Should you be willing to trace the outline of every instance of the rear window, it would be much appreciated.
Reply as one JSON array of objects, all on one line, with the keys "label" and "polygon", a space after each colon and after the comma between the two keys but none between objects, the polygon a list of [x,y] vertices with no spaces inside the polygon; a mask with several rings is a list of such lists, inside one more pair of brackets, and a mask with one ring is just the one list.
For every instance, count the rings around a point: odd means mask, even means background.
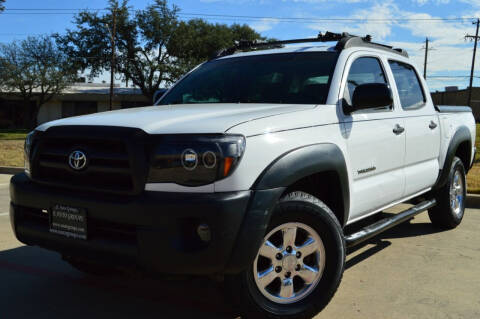
[{"label": "rear window", "polygon": [[301,53],[274,54],[220,59],[207,62],[191,73],[174,87],[159,101],[159,105],[174,104],[227,103],[269,103],[292,104],[325,104],[327,99],[332,75],[339,54],[335,52],[304,52]]},{"label": "rear window", "polygon": [[410,65],[401,62],[395,61],[389,61],[390,66],[395,80],[401,104],[402,108],[407,110],[410,109],[416,109],[421,107],[425,104],[426,100],[421,84],[419,80],[418,75],[414,68]]}]

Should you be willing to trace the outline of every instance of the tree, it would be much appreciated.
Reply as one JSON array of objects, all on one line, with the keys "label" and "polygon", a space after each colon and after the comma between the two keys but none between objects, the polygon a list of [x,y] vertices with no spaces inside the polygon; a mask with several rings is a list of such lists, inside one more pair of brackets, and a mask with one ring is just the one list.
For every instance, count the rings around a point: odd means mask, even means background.
[{"label": "tree", "polygon": [[92,78],[111,68],[111,60],[112,48],[110,44],[110,35],[107,25],[112,22],[114,13],[116,17],[116,61],[115,68],[125,81],[131,81],[140,88],[145,96],[151,99],[162,83],[172,83],[175,79],[176,72],[173,57],[166,51],[166,46],[177,25],[177,13],[178,9],[174,6],[169,8],[165,0],[156,0],[154,4],[149,6],[144,10],[140,10],[130,15],[131,8],[128,7],[128,1],[124,0],[121,4],[116,0],[109,0],[109,12],[103,15],[93,12],[85,11],[78,14],[74,19],[76,30],[67,30],[66,35],[56,35],[57,42],[65,53],[75,59],[78,66],[83,70],[89,70],[89,76]]},{"label": "tree", "polygon": [[6,0],[0,0],[0,12],[4,11],[5,7],[4,4]]},{"label": "tree", "polygon": [[186,22],[179,22],[178,15],[179,9],[175,6],[169,6],[166,0],[156,0],[144,10],[138,10],[132,13],[132,9],[128,5],[128,0],[124,0],[120,3],[116,0],[109,0],[109,9],[107,13],[102,15],[94,12],[84,11],[74,17],[75,30],[68,30],[65,35],[56,35],[57,42],[64,52],[78,63],[79,67],[83,70],[88,70],[91,78],[99,75],[103,72],[110,70],[110,58],[112,51],[110,43],[110,35],[106,25],[112,22],[114,13],[116,17],[116,59],[115,68],[124,81],[131,81],[137,86],[147,98],[151,100],[154,94],[160,87],[172,84],[188,70],[198,63],[207,59],[212,53],[221,48],[232,46],[235,40],[239,40],[245,37],[249,40],[259,39],[260,35],[247,26],[234,25],[230,27],[225,25],[213,25],[199,19]]},{"label": "tree", "polygon": [[33,107],[28,115],[28,123],[30,128],[34,128],[37,124],[37,118],[40,107],[52,99],[55,95],[59,94],[68,86],[75,81],[77,74],[75,67],[69,62],[69,58],[57,48],[55,43],[50,36],[29,37],[24,40],[0,45],[0,82],[4,91],[18,93],[21,97],[26,107]]},{"label": "tree", "polygon": [[201,19],[194,19],[189,21],[180,23],[169,44],[169,50],[174,56],[178,58],[177,62],[183,74],[184,73],[200,63],[210,58],[217,52],[223,49],[228,48],[234,45],[235,41],[246,40],[266,40],[247,25],[234,24],[230,26],[223,24],[211,24]]}]

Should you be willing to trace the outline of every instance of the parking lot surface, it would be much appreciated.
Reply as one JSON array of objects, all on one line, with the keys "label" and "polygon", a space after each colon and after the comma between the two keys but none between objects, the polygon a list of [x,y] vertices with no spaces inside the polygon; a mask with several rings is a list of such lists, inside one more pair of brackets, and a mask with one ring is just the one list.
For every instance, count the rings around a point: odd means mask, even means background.
[{"label": "parking lot surface", "polygon": [[[432,227],[425,213],[408,222],[381,234],[364,245],[349,252],[344,277],[339,289],[333,300],[317,318],[403,318],[480,318],[480,209],[468,208],[462,225],[451,231],[440,231]],[[61,260],[60,255],[35,247],[26,247],[14,238],[7,213],[9,204],[8,186],[9,176],[0,174],[0,318],[118,318],[235,318],[239,316],[226,301],[226,293],[221,283],[208,278],[178,278],[150,277],[132,273],[103,278],[87,276],[77,271]]]}]

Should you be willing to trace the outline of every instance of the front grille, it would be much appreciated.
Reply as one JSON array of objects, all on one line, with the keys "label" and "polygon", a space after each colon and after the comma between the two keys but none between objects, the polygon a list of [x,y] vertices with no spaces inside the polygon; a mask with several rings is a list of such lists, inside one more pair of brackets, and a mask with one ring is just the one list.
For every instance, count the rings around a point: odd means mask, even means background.
[{"label": "front grille", "polygon": [[[144,187],[146,160],[145,149],[141,140],[142,131],[133,129],[110,127],[103,127],[66,126],[62,127],[53,127],[40,136],[39,140],[35,147],[32,171],[32,177],[35,181],[53,186],[59,186],[65,189],[79,189],[87,191],[120,193],[131,194],[138,193]],[[77,150],[81,151],[87,156],[87,166],[82,170],[74,170],[69,164],[69,157],[72,152]]]}]

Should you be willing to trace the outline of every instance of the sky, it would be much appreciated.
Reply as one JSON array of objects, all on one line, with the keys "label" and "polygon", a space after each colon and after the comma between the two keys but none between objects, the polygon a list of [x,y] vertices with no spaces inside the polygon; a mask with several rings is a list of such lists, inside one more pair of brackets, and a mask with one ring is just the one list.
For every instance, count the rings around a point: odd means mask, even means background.
[{"label": "sky", "polygon": [[[349,32],[356,35],[372,35],[374,41],[406,49],[420,70],[423,71],[425,38],[428,37],[430,41],[429,61],[427,65],[427,80],[432,91],[441,90],[446,86],[458,86],[464,89],[468,84],[474,43],[465,40],[465,34],[475,35],[474,18],[480,17],[480,0],[387,0],[383,1],[371,0],[171,0],[168,2],[179,7],[182,19],[203,17],[209,21],[228,24],[236,23],[247,24],[264,36],[282,39],[314,37],[320,32]],[[72,28],[72,11],[58,11],[54,14],[26,14],[26,11],[16,11],[11,9],[95,9],[107,7],[107,0],[7,0],[5,6],[7,10],[0,15],[0,42],[7,43],[16,39],[20,40],[30,35],[47,34],[55,32],[64,33],[67,28]],[[136,9],[143,9],[152,1],[146,0],[129,0],[130,5]],[[480,56],[476,59],[477,69],[474,85],[480,87]]]}]

